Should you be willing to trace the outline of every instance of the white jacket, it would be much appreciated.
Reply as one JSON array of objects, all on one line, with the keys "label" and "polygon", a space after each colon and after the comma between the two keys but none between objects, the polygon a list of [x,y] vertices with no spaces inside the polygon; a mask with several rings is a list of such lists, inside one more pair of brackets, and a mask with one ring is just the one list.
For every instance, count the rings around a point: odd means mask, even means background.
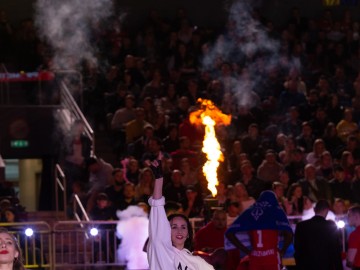
[{"label": "white jacket", "polygon": [[214,268],[203,259],[197,256],[193,256],[188,249],[179,250],[172,245],[171,238],[171,228],[164,209],[165,199],[163,196],[160,200],[155,200],[151,197],[149,200],[150,207],[151,206],[149,222],[149,236],[148,251],[147,251],[150,270],[172,270],[170,269],[179,270],[214,270]]}]

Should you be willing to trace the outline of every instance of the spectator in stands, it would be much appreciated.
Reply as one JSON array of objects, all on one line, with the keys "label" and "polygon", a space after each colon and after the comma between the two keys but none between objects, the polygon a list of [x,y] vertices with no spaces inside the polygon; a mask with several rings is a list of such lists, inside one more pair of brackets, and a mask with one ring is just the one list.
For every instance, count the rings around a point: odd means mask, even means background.
[{"label": "spectator in stands", "polygon": [[340,198],[344,200],[349,202],[351,197],[351,186],[350,182],[345,181],[345,174],[344,169],[340,166],[335,166],[334,171],[334,178],[329,181],[330,189],[331,187],[332,197],[335,198]]},{"label": "spectator in stands", "polygon": [[[203,227],[198,230],[195,234],[194,239],[194,250],[210,253],[214,251],[219,248],[224,248],[224,235],[227,227],[226,222],[226,212],[223,210],[215,210],[213,213],[212,220]],[[211,235],[211,237],[208,236]]]},{"label": "spectator in stands", "polygon": [[190,140],[187,136],[183,136],[179,138],[180,143],[180,147],[178,148],[174,151],[170,153],[171,157],[173,161],[173,168],[176,169],[180,169],[182,160],[184,158],[190,159],[191,167],[193,169],[197,168],[198,160],[198,155],[196,151],[191,150],[190,145],[191,147],[191,143]]},{"label": "spectator in stands", "polygon": [[123,132],[125,131],[125,127],[127,123],[135,119],[136,113],[134,108],[135,102],[135,97],[131,94],[127,94],[125,100],[125,106],[123,107],[118,108],[113,115],[112,119],[111,120],[111,129],[114,131],[119,132]]},{"label": "spectator in stands", "polygon": [[355,168],[354,177],[351,182],[351,202],[360,204],[360,165],[357,165]]},{"label": "spectator in stands", "polygon": [[[128,154],[133,157],[140,161],[142,161],[141,159],[144,153],[145,152],[149,151],[149,147],[150,139],[154,137],[154,127],[150,124],[146,124],[144,127],[143,133],[141,135],[138,139],[136,139],[134,143],[128,145]],[[143,166],[142,163],[141,166]]]},{"label": "spectator in stands", "polygon": [[241,166],[241,172],[242,174],[238,180],[244,185],[250,197],[252,197],[255,199],[259,196],[261,192],[267,188],[267,187],[264,181],[258,178],[254,175],[254,170],[250,162],[248,161],[243,161],[242,165]]},{"label": "spectator in stands", "polygon": [[326,150],[325,147],[324,141],[321,139],[316,139],[313,144],[313,148],[312,152],[308,153],[306,156],[306,163],[314,165],[316,167],[320,165],[320,161],[322,153]]},{"label": "spectator in stands", "polygon": [[345,180],[348,182],[350,182],[354,175],[354,159],[352,153],[349,151],[344,151],[341,155],[340,161],[339,163],[342,168],[343,168],[345,176]]},{"label": "spectator in stands", "polygon": [[317,176],[323,177],[327,182],[333,178],[333,159],[330,152],[328,151],[323,151],[320,157],[319,164],[316,168],[316,172]]},{"label": "spectator in stands", "polygon": [[312,128],[309,122],[303,122],[302,125],[302,131],[300,135],[296,137],[296,141],[297,145],[303,148],[305,153],[308,153],[312,151],[313,150],[313,146],[315,139],[315,138],[312,132]]},{"label": "spectator in stands", "polygon": [[204,202],[199,191],[196,187],[192,186],[187,186],[186,189],[186,199],[181,202],[183,206],[184,211],[184,215],[190,218],[197,217],[202,217],[203,215],[204,206]]},{"label": "spectator in stands", "polygon": [[158,111],[154,103],[154,99],[150,97],[145,97],[142,101],[142,107],[144,108],[145,120],[146,121],[152,125],[155,125],[157,121],[158,115]]},{"label": "spectator in stands", "polygon": [[322,107],[318,107],[315,114],[315,118],[309,120],[309,124],[311,125],[313,132],[314,136],[318,138],[322,136],[329,122],[324,108]]},{"label": "spectator in stands", "polygon": [[94,157],[90,157],[86,162],[87,164],[87,168],[89,172],[89,198],[87,206],[87,210],[90,211],[94,205],[97,194],[102,191],[107,185],[111,184],[112,180],[112,175],[113,169],[112,165],[99,158]]},{"label": "spectator in stands", "polygon": [[193,185],[199,185],[199,180],[197,174],[197,170],[193,169],[191,165],[190,160],[187,158],[183,158],[181,161],[180,167],[181,175],[181,181],[184,186]]},{"label": "spectator in stands", "polygon": [[252,123],[248,128],[247,134],[243,137],[241,141],[244,152],[247,153],[251,161],[251,156],[257,151],[262,139],[261,138],[258,125],[256,123]]},{"label": "spectator in stands", "polygon": [[113,179],[112,183],[111,184],[106,186],[104,190],[104,192],[108,197],[108,198],[111,203],[112,207],[116,208],[114,209],[119,209],[120,203],[123,199],[123,194],[124,186],[126,182],[124,178],[124,174],[123,170],[119,168],[115,168],[112,173]]},{"label": "spectator in stands", "polygon": [[332,210],[334,214],[340,218],[345,216],[347,212],[347,205],[345,201],[343,199],[339,198],[334,198],[334,201],[332,205]]},{"label": "spectator in stands", "polygon": [[151,170],[147,167],[146,167],[141,170],[139,178],[139,183],[136,185],[135,190],[135,197],[136,201],[147,202],[147,201],[150,196],[154,186],[154,176]]},{"label": "spectator in stands", "polygon": [[[104,261],[107,256],[111,256],[110,257],[113,261],[114,247],[113,243],[109,242],[108,239],[114,239],[114,236],[110,236],[115,233],[115,224],[99,224],[98,227],[99,233],[98,238],[94,246],[93,253],[93,257],[95,262],[100,261]],[[89,213],[90,219],[96,221],[106,221],[117,220],[116,212],[108,198],[108,196],[104,193],[99,193],[96,197],[96,204],[93,209]]]},{"label": "spectator in stands", "polygon": [[242,212],[249,208],[249,207],[255,203],[255,199],[253,197],[249,196],[248,192],[245,186],[242,182],[238,182],[234,184],[234,189],[235,197],[231,199],[238,202],[239,202],[240,211]]},{"label": "spectator in stands", "polygon": [[164,186],[164,195],[166,199],[167,200],[177,202],[179,203],[186,199],[186,187],[182,184],[181,179],[181,171],[175,169],[175,170],[172,171],[171,178],[171,182]]},{"label": "spectator in stands", "polygon": [[162,150],[162,141],[160,138],[156,137],[151,137],[150,139],[149,137],[148,147],[147,151],[143,152],[143,154],[141,160],[143,164],[144,167],[145,165],[145,161],[149,160],[151,161],[156,159],[159,160],[164,160],[170,158],[170,155]]},{"label": "spectator in stands", "polygon": [[293,106],[289,108],[288,115],[283,124],[281,129],[284,134],[288,135],[292,135],[293,137],[297,137],[301,132],[301,125],[302,123],[300,119],[299,120],[299,115],[298,108],[295,106]]},{"label": "spectator in stands", "polygon": [[136,186],[139,180],[140,171],[139,164],[138,160],[137,160],[134,158],[130,158],[126,167],[126,180],[134,184]]},{"label": "spectator in stands", "polygon": [[292,206],[290,202],[287,199],[284,192],[284,188],[283,184],[277,181],[276,181],[272,183],[272,190],[275,194],[279,204],[283,209],[287,215],[291,215],[290,214],[292,210]]},{"label": "spectator in stands", "polygon": [[338,153],[340,147],[341,149],[343,145],[343,144],[342,140],[339,137],[337,133],[336,125],[332,122],[329,122],[326,128],[322,137],[323,140],[325,144],[325,148],[329,150],[333,157]]},{"label": "spectator in stands", "polygon": [[145,113],[144,108],[139,107],[135,109],[135,111],[136,115],[134,120],[132,120],[125,125],[126,141],[126,143],[131,143],[133,142],[140,137],[143,133],[145,126],[149,124],[149,123],[145,121]]},{"label": "spectator in stands", "polygon": [[304,198],[303,194],[302,187],[299,183],[293,183],[290,187],[287,194],[287,199],[289,203],[290,205],[291,203],[291,212],[287,214],[292,215],[302,215],[302,214],[304,207]]},{"label": "spectator in stands", "polygon": [[303,179],[299,180],[299,184],[301,185],[303,190],[303,194],[308,197],[313,201],[316,202],[321,199],[331,201],[331,190],[327,182],[322,178],[317,177],[316,174],[316,169],[313,165],[309,164],[308,163],[305,167],[305,174]]},{"label": "spectator in stands", "polygon": [[343,142],[346,142],[347,137],[351,135],[353,135],[358,136],[359,128],[357,124],[353,120],[353,110],[350,108],[346,108],[344,111],[343,117],[338,123],[336,126],[337,131],[338,135]]},{"label": "spectator in stands", "polygon": [[257,177],[265,181],[265,182],[269,182],[272,183],[278,180],[278,177],[280,172],[283,168],[283,167],[276,159],[276,153],[271,149],[267,149],[269,150],[266,150],[265,158],[262,162],[257,171]]},{"label": "spectator in stands", "polygon": [[23,262],[23,258],[22,251],[18,242],[18,241],[14,235],[8,232],[5,228],[1,228],[0,231],[0,239],[2,248],[4,248],[8,251],[6,254],[2,254],[1,256],[2,258],[0,264],[1,267],[6,270],[25,270],[25,268]]},{"label": "spectator in stands", "polygon": [[176,123],[170,123],[168,127],[167,135],[163,140],[162,145],[163,143],[163,150],[171,155],[171,153],[175,151],[180,148],[180,140],[178,136],[178,127]]},{"label": "spectator in stands", "polygon": [[[215,269],[225,269],[226,257],[226,253],[224,249],[224,237],[227,226],[226,225],[226,211],[217,209],[213,213],[212,220],[202,227],[195,233],[194,240],[194,248],[195,252],[199,254],[209,263],[215,267]],[[210,234],[213,237],[209,237]]]},{"label": "spectator in stands", "polygon": [[127,182],[124,184],[123,193],[121,197],[122,198],[117,209],[120,210],[125,210],[128,206],[133,205],[137,205],[137,202],[135,198],[135,186],[134,184],[130,182]]},{"label": "spectator in stands", "polygon": [[285,166],[285,170],[288,171],[289,176],[290,180],[291,183],[296,182],[304,177],[304,169],[305,165],[304,158],[304,153],[302,149],[302,148],[297,147],[299,148],[297,148],[291,152],[290,162]]},{"label": "spectator in stands", "polygon": [[92,143],[89,137],[85,134],[85,130],[84,123],[80,120],[75,120],[71,127],[70,131],[64,139],[63,150],[62,154],[64,158],[63,163],[63,167],[68,183],[68,197],[70,194],[71,184],[76,181],[82,181],[86,182],[86,174],[85,161],[91,156]]}]

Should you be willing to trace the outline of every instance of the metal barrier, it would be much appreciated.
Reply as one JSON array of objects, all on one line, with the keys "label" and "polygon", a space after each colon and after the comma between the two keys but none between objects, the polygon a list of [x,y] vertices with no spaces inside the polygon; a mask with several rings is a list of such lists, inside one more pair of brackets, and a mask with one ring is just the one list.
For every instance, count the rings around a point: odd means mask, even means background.
[{"label": "metal barrier", "polygon": [[[124,263],[119,261],[119,256],[117,252],[120,242],[116,234],[117,221],[59,221],[53,223],[52,226],[45,222],[0,223],[0,226],[7,227],[10,232],[16,235],[22,248],[23,255],[26,268],[31,269],[86,269],[91,267],[102,268],[124,269]],[[203,218],[194,218],[190,220],[196,232],[203,223]],[[34,232],[33,237],[26,236],[24,232],[26,228],[32,228]],[[294,265],[294,258],[286,258],[285,265]],[[299,216],[290,216],[289,220],[296,220],[300,218]],[[346,241],[345,236],[343,233],[343,244],[345,247]],[[96,229],[99,233],[95,235]]]},{"label": "metal barrier", "polygon": [[[52,269],[53,260],[52,249],[53,247],[51,237],[51,229],[48,223],[44,222],[19,222],[17,223],[0,223],[0,226],[4,227],[8,229],[10,233],[14,234],[18,240],[22,250],[25,267],[28,269],[43,269],[47,268]],[[27,236],[25,233],[25,229],[30,228],[35,232],[32,236]]]},{"label": "metal barrier", "polygon": [[[108,221],[104,222],[100,221],[85,221],[79,222],[73,221],[69,221],[54,223],[53,230],[54,256],[54,269],[65,267],[79,267],[83,269],[84,267],[93,266],[101,267],[105,266],[110,267],[122,267],[121,263],[118,262],[117,249],[118,249],[119,241],[116,235],[116,229],[117,221]],[[98,232],[96,235],[93,233]]]}]

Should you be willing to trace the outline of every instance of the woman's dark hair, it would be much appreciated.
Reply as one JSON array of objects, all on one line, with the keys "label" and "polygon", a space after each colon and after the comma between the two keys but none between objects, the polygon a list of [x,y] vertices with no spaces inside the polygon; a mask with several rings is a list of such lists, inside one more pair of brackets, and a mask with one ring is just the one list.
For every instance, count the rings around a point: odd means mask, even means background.
[{"label": "woman's dark hair", "polygon": [[188,237],[185,242],[184,244],[184,248],[189,249],[187,250],[192,251],[193,247],[193,231],[192,226],[189,220],[185,215],[176,213],[177,214],[172,214],[168,216],[168,218],[169,222],[176,217],[178,217],[182,218],[186,221],[187,225],[188,233]]},{"label": "woman's dark hair", "polygon": [[21,248],[19,243],[16,237],[5,228],[4,227],[0,227],[0,233],[5,233],[9,235],[12,239],[13,240],[16,251],[18,251],[18,256],[15,260],[14,258],[13,269],[14,270],[25,270],[25,268],[23,262],[23,258]]}]

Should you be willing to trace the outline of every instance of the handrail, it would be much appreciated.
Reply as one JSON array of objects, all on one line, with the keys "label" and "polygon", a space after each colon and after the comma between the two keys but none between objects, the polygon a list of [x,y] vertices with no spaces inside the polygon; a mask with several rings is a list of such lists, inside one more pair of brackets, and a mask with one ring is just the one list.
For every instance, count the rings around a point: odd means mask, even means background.
[{"label": "handrail", "polygon": [[79,85],[81,93],[80,98],[80,108],[83,109],[83,76],[81,72],[77,70],[71,69],[54,69],[50,71],[54,72],[56,74],[73,74],[79,77]]},{"label": "handrail", "polygon": [[67,184],[66,177],[64,173],[59,164],[56,164],[55,169],[55,197],[56,213],[58,216],[60,211],[59,206],[59,187],[62,192],[63,196],[63,208],[65,213],[67,213]]},{"label": "handrail", "polygon": [[80,199],[77,194],[74,195],[75,199],[73,204],[73,208],[74,214],[75,212],[78,217],[77,212],[77,207],[78,205],[80,209],[83,217],[85,218],[85,221],[90,221],[90,219]]},{"label": "handrail", "polygon": [[64,108],[68,109],[71,114],[70,116],[72,117],[71,122],[71,124],[74,119],[81,120],[84,125],[85,129],[85,133],[90,139],[92,143],[92,154],[91,152],[92,156],[95,150],[95,139],[94,132],[87,120],[78,106],[64,81],[61,81],[60,88],[61,86],[61,101]]}]

